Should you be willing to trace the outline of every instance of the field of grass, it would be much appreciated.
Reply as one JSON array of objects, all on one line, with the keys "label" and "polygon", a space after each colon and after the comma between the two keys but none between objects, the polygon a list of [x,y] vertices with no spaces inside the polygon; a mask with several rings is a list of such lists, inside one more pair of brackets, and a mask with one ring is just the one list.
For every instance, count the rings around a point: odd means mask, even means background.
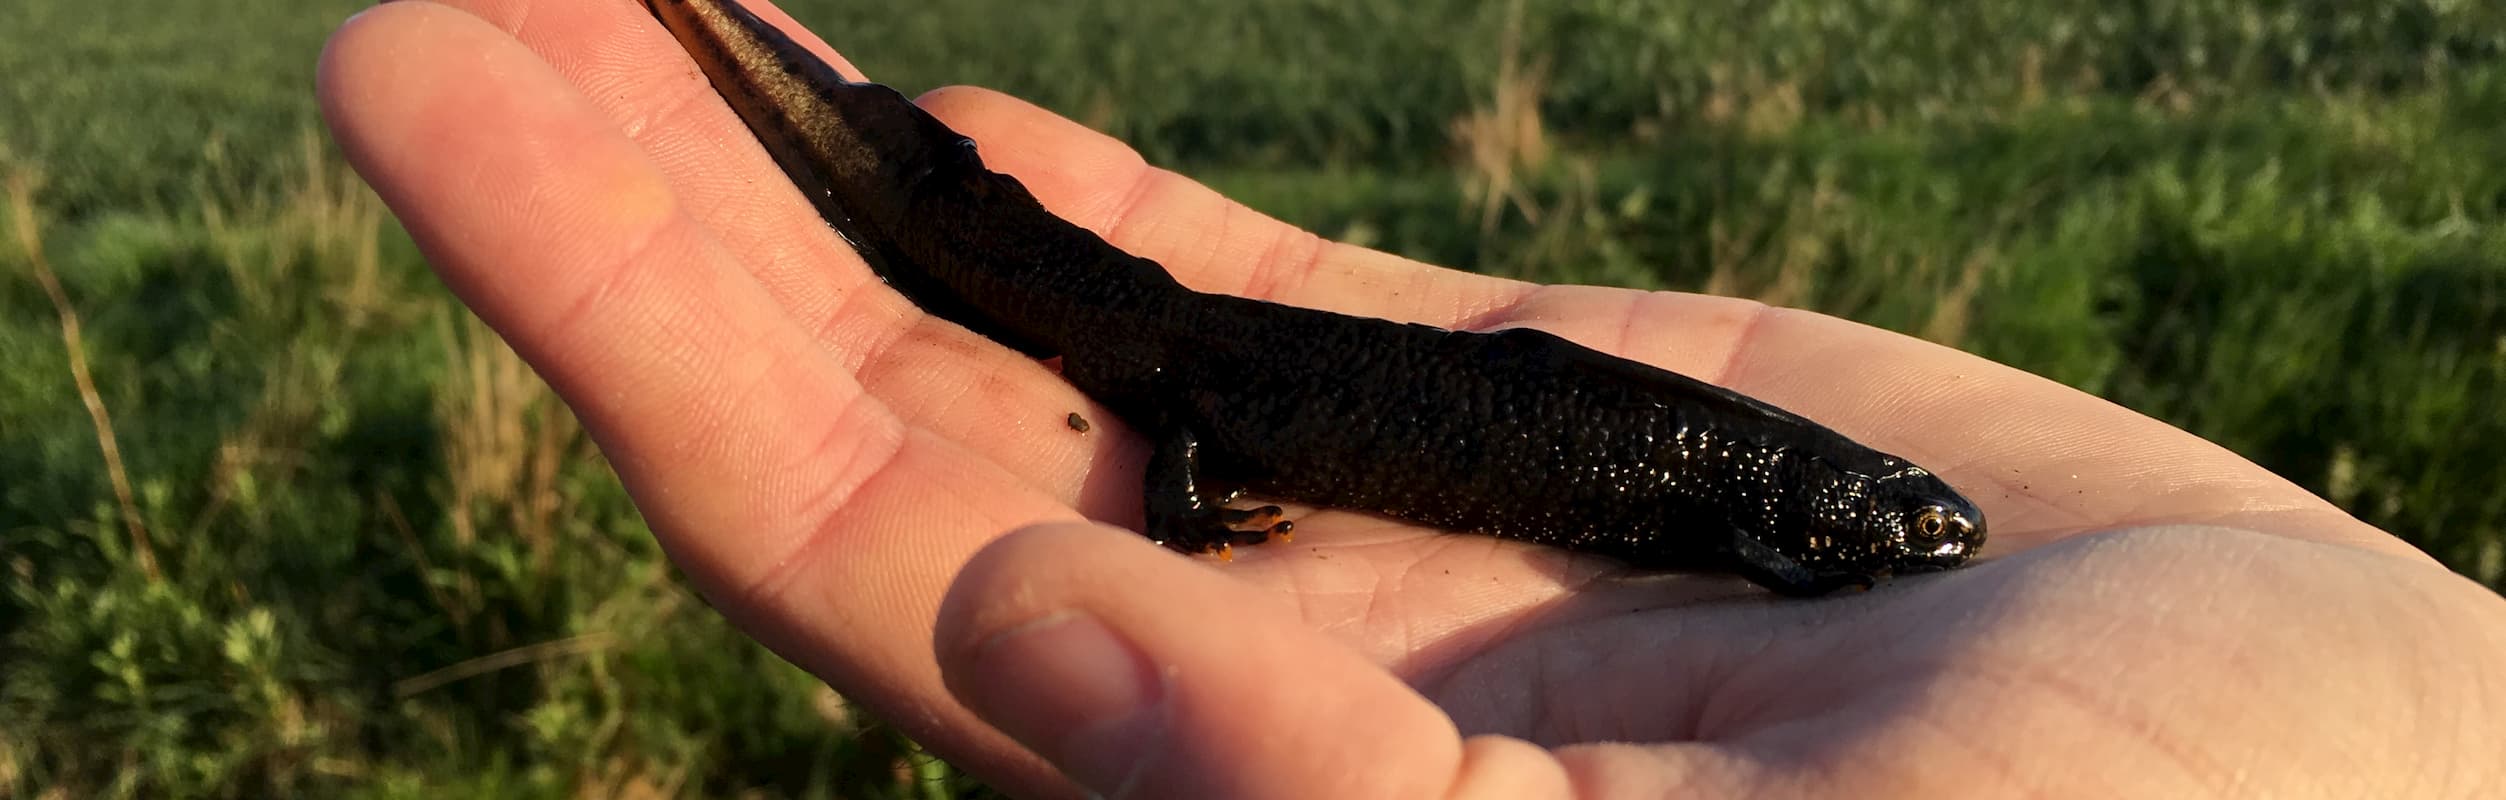
[{"label": "field of grass", "polygon": [[[2506,578],[2506,125],[2506,10],[2482,3],[2189,0],[2092,8],[2030,0],[1949,9],[1913,0],[1676,4],[1566,0],[1516,6],[1435,0],[1205,2],[925,0],[903,16],[859,0],[812,0],[791,8],[872,74],[912,91],[952,82],[990,85],[1048,104],[1289,221],[1434,262],[1533,279],[1708,290],[1821,309],[1947,342],[2099,393],[2230,446],[2498,588]],[[0,796],[464,795],[949,797],[982,790],[725,626],[675,579],[598,455],[542,386],[434,283],[408,242],[320,138],[310,99],[311,64],[323,34],[360,4],[335,0],[236,0],[211,4],[24,0],[0,27],[0,651]]]}]

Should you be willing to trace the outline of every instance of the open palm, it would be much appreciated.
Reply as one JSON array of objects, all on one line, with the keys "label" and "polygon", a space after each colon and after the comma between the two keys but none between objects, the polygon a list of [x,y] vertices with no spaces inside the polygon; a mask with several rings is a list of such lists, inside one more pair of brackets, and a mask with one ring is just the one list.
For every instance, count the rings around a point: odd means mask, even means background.
[{"label": "open palm", "polygon": [[[1994,531],[1981,564],[1835,599],[1783,601],[1728,577],[1627,575],[1607,563],[1481,537],[1449,536],[1356,514],[1298,509],[1296,542],[1242,550],[1231,564],[1187,559],[1085,520],[1138,525],[1142,444],[1044,366],[923,313],[881,284],[790,187],[664,32],[627,0],[449,0],[396,3],[364,14],[335,36],[321,69],[324,109],[352,160],[402,218],[453,290],[520,351],[581,416],[676,562],[743,628],[956,761],[1002,783],[1048,794],[1077,781],[1103,792],[1309,796],[1561,793],[1811,796],[2062,790],[2089,795],[2313,789],[2335,796],[2471,787],[2506,775],[2428,768],[2419,759],[2505,748],[2506,686],[2475,677],[2506,660],[2506,605],[2395,540],[2222,449],[2100,400],[1958,352],[1827,317],[1722,298],[1504,282],[1323,241],[1238,205],[1052,113],[982,90],[943,90],[920,101],[1061,214],[1205,290],[1453,328],[1529,326],[1753,394],[1936,469],[1986,509]],[[2442,699],[2410,686],[2474,687]]]}]

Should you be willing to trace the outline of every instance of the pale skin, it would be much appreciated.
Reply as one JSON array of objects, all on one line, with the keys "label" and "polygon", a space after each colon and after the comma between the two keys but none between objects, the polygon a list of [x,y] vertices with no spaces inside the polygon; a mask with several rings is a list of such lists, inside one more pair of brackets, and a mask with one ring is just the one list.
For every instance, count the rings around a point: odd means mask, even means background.
[{"label": "pale skin", "polygon": [[[2506,781],[2506,601],[2225,449],[2090,396],[1947,348],[1819,315],[1706,296],[1530,285],[1451,271],[1317,238],[1242,207],[1082,126],[992,91],[947,89],[919,100],[1062,215],[1206,290],[1451,327],[1531,326],[1762,397],[1938,470],[1986,509],[1993,532],[1981,563],[1837,598],[1780,600],[1728,577],[1628,575],[1605,562],[1479,537],[1443,535],[1363,515],[1297,509],[1297,541],[1238,550],[1232,563],[1169,553],[1115,526],[1138,523],[1141,442],[1043,366],[921,312],[878,282],[789,186],[644,9],[629,0],[408,0],[363,13],[332,38],[319,74],[324,111],[349,158],[407,225],[449,287],[528,359],[580,416],[678,566],[738,625],[956,763],[1018,794],[1249,797],[2197,797],[2474,797]],[[833,60],[833,51],[766,5],[751,6]],[[1074,409],[1096,424],[1084,435],[1064,423]]]}]

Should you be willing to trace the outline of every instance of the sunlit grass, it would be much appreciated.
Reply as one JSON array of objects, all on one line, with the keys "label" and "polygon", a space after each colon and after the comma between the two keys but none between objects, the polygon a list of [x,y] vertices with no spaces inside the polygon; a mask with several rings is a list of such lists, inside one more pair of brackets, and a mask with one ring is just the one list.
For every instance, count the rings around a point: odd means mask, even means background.
[{"label": "sunlit grass", "polygon": [[20,275],[57,250],[64,290],[93,331],[94,396],[122,413],[109,431],[128,453],[132,502],[118,503],[91,424],[57,326],[11,325],[10,377],[7,521],[11,625],[0,692],[11,738],[4,785],[95,796],[296,792],[353,785],[386,794],[498,793],[666,796],[731,790],[919,796],[930,779],[910,746],[851,716],[838,697],[735,633],[675,580],[604,466],[561,405],[509,350],[432,286],[372,196],[307,138],[283,154],[295,179],[277,196],[211,197],[176,215],[45,224],[26,193],[11,194],[11,236],[39,244],[3,262]]}]

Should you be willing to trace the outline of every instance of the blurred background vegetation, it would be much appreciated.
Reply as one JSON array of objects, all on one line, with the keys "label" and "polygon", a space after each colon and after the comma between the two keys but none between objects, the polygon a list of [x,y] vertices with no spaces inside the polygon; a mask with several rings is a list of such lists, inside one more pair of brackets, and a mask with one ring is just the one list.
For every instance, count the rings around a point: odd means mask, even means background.
[{"label": "blurred background vegetation", "polygon": [[[1015,92],[1133,142],[1150,156],[1295,223],[1430,261],[1530,279],[1713,291],[1820,309],[1950,343],[2084,388],[2226,444],[2498,588],[2506,566],[2506,153],[2506,7],[2459,0],[2130,0],[2112,3],[1771,0],[1763,3],[1097,0],[923,0],[902,14],[866,0],[794,0],[791,10],[874,75],[910,91],[970,82]],[[0,501],[0,796],[466,795],[947,797],[982,790],[736,634],[677,583],[598,455],[536,379],[435,285],[409,243],[318,134],[309,79],[321,37],[359,5],[341,0],[22,0],[0,34]]]}]

